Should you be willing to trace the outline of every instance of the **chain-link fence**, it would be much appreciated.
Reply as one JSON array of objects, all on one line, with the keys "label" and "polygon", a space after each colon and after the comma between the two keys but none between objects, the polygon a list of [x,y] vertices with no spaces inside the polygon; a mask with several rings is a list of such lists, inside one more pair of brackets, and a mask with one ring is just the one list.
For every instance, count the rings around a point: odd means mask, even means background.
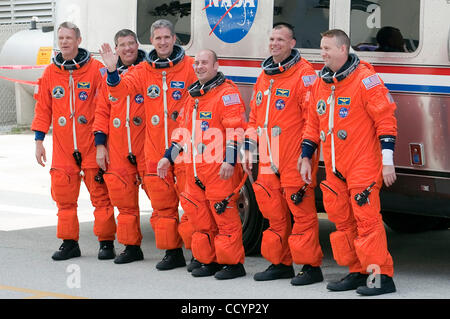
[{"label": "chain-link fence", "polygon": [[[14,85],[6,80],[0,78],[0,133],[5,131],[9,131],[13,127],[17,125],[17,119],[15,98]],[[17,23],[13,24],[0,24],[0,52],[4,45],[9,38],[14,34],[20,31],[25,30],[30,28],[30,23]],[[38,28],[49,25],[49,23],[38,23]]]}]

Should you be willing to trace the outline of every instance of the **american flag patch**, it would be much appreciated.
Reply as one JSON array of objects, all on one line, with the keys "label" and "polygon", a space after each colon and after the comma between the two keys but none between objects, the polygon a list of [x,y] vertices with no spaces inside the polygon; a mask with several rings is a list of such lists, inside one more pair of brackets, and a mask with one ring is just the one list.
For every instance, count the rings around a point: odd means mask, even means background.
[{"label": "american flag patch", "polygon": [[303,76],[302,79],[305,87],[307,87],[313,84],[315,80],[317,77],[317,75],[306,75],[308,76]]},{"label": "american flag patch", "polygon": [[378,75],[376,74],[373,75],[368,77],[362,80],[362,81],[366,88],[368,90],[376,86],[381,84],[381,81]]},{"label": "american flag patch", "polygon": [[227,106],[239,104],[241,103],[240,101],[239,94],[237,93],[233,93],[235,94],[231,94],[223,96],[222,99],[225,106]]}]

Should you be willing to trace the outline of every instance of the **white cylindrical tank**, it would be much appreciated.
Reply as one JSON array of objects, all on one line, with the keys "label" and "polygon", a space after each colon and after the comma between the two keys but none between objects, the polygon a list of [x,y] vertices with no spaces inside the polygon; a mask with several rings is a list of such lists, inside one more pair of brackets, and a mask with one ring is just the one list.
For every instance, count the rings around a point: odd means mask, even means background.
[{"label": "white cylindrical tank", "polygon": [[[53,31],[45,32],[41,29],[31,29],[17,32],[8,39],[4,45],[0,53],[0,66],[43,66],[51,63],[51,58],[53,54]],[[45,68],[27,69],[20,70],[4,69],[0,68],[0,75],[7,78],[28,81],[37,81]],[[14,82],[1,79],[0,85],[14,88]],[[34,87],[29,85],[27,90],[32,94]]]}]

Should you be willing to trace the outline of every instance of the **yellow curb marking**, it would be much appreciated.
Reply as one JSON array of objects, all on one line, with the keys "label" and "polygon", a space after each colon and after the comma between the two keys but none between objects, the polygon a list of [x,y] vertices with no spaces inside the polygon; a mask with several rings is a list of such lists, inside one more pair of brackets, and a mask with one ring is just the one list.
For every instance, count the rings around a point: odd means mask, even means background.
[{"label": "yellow curb marking", "polygon": [[69,295],[43,291],[30,289],[15,287],[8,286],[4,286],[0,285],[0,290],[7,290],[19,292],[24,293],[30,294],[32,295],[24,298],[25,299],[38,299],[47,297],[51,297],[65,299],[88,299],[88,298]]}]

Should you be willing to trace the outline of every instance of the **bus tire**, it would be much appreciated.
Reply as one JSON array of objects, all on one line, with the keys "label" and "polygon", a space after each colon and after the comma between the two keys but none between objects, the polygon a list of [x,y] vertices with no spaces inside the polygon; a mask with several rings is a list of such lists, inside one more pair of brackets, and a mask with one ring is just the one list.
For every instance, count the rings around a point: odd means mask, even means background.
[{"label": "bus tire", "polygon": [[259,254],[263,230],[265,226],[264,219],[258,207],[251,183],[248,178],[240,191],[240,196],[237,201],[237,204],[242,223],[243,241],[245,252],[247,256]]}]

